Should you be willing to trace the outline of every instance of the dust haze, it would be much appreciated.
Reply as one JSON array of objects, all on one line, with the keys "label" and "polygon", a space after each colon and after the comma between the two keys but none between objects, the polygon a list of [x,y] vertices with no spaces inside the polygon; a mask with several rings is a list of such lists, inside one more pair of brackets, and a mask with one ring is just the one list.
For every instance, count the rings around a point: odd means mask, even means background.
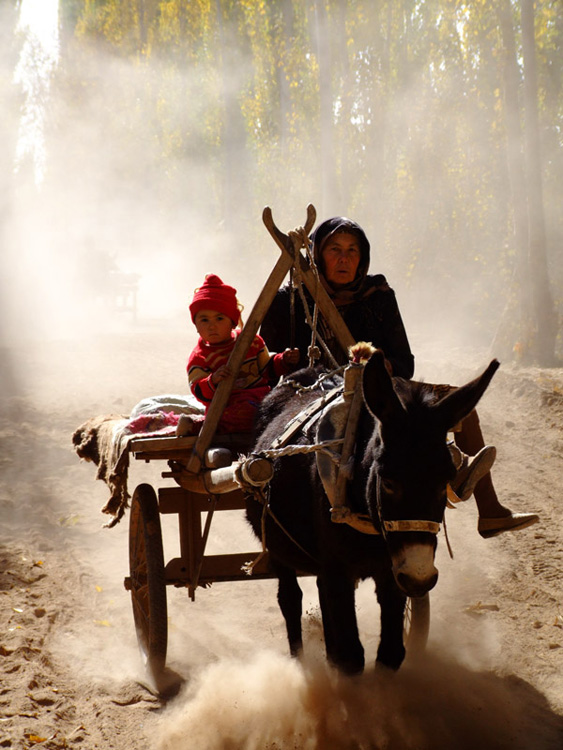
[{"label": "dust haze", "polygon": [[[382,237],[372,212],[365,206],[352,214],[353,204],[321,191],[318,153],[303,164],[311,179],[262,196],[260,204],[244,202],[244,189],[233,225],[222,215],[220,194],[210,167],[196,155],[206,115],[204,104],[195,98],[198,82],[191,70],[179,70],[169,84],[185,94],[185,106],[173,113],[180,126],[193,133],[194,151],[167,162],[174,175],[162,174],[162,141],[153,113],[163,69],[134,64],[65,36],[45,107],[45,173],[39,182],[32,154],[15,169],[24,93],[13,80],[23,40],[14,30],[15,13],[3,4],[0,10],[0,93],[4,102],[0,156],[1,219],[0,384],[7,404],[3,419],[3,445],[8,445],[2,481],[4,540],[26,539],[48,558],[60,554],[68,565],[67,591],[87,590],[87,597],[65,613],[52,643],[53,653],[80,674],[111,691],[125,680],[142,680],[131,611],[122,583],[127,567],[127,522],[110,531],[101,527],[107,488],[94,480],[93,466],[77,465],[69,443],[73,430],[92,415],[129,412],[146,395],[187,392],[185,362],[196,337],[186,309],[193,290],[212,271],[237,288],[247,314],[280,253],[261,223],[261,206],[271,205],[277,224],[285,231],[304,222],[307,203],[314,203],[320,220],[338,212],[359,221],[373,239],[371,272],[383,272],[395,290],[417,362],[417,377],[448,382],[453,375],[446,353],[463,357],[472,372],[488,362],[495,323],[502,310],[502,280],[487,275],[487,287],[480,289],[480,270],[454,253],[446,240],[436,254],[459,282],[449,289],[437,289],[432,265],[412,279],[409,252],[397,242],[405,234],[399,225]],[[303,581],[307,658],[302,665],[289,659],[274,581],[215,585],[190,602],[185,591],[169,590],[169,665],[187,680],[183,690],[160,714],[155,732],[158,750],[186,748],[261,750],[268,748],[385,748],[389,750],[469,748],[528,748],[535,731],[541,748],[556,748],[561,726],[549,724],[547,699],[529,684],[512,676],[503,655],[503,634],[491,619],[462,617],[469,603],[478,604],[491,576],[507,574],[509,565],[489,547],[474,553],[476,509],[464,507],[449,532],[456,558],[450,559],[442,539],[438,556],[440,579],[433,602],[431,638],[427,655],[392,674],[370,670],[356,680],[339,676],[324,663],[315,582]],[[357,591],[358,614],[368,665],[376,661],[379,613],[372,586],[364,581]],[[215,520],[210,553],[258,548],[243,518]],[[414,112],[422,124],[428,114],[416,107],[416,90],[406,92],[394,115],[399,129]],[[110,286],[118,273],[139,282],[134,310]],[[160,466],[132,466],[133,479],[160,485]],[[165,558],[173,556],[178,542],[174,519],[164,519]],[[429,192],[437,179],[430,160],[423,174]],[[233,162],[247,165],[253,155],[236,153]],[[243,60],[237,75],[244,75],[251,63]],[[492,320],[488,332],[475,321]],[[416,153],[412,127],[408,148]],[[447,117],[436,109],[433,118]]]},{"label": "dust haze", "polygon": [[[131,323],[130,316],[116,314],[111,286],[112,272],[138,275],[137,325],[158,323],[162,328],[187,325],[186,306],[191,294],[207,272],[218,272],[236,287],[248,312],[279,252],[261,223],[261,207],[270,204],[280,228],[287,230],[304,222],[307,203],[316,205],[319,220],[339,212],[360,221],[373,241],[371,272],[383,272],[396,291],[415,354],[427,342],[460,343],[489,347],[494,332],[477,323],[489,317],[494,321],[502,310],[501,280],[487,275],[485,288],[475,290],[482,272],[474,259],[460,257],[445,235],[443,248],[434,247],[427,268],[423,256],[417,256],[416,277],[412,278],[413,248],[403,246],[409,229],[387,220],[383,236],[376,195],[355,210],[351,199],[339,199],[322,188],[318,149],[309,153],[303,165],[308,177],[277,192],[267,186],[256,202],[250,200],[253,153],[244,149],[230,156],[241,189],[234,209],[228,206],[211,168],[197,153],[211,104],[200,101],[197,74],[177,67],[165,86],[178,91],[178,107],[164,116],[179,130],[190,133],[194,144],[163,165],[162,157],[171,150],[154,115],[164,71],[159,62],[133,64],[84,40],[78,42],[66,28],[60,37],[61,56],[49,77],[49,88],[32,93],[42,111],[45,154],[29,153],[20,162],[16,173],[12,167],[22,139],[20,114],[30,94],[13,80],[24,40],[13,31],[15,13],[5,8],[2,92],[7,103],[3,152],[3,278],[4,334],[8,342],[25,338],[85,337],[93,333],[102,334]],[[435,192],[441,167],[439,159],[432,161],[416,138],[419,123],[447,121],[447,111],[434,102],[432,112],[425,111],[415,84],[396,100],[392,117],[396,131],[405,133],[405,154],[416,161],[422,192]],[[239,52],[231,83],[239,87],[252,76],[251,62]],[[453,280],[446,289],[436,289],[436,258],[446,265]],[[429,203],[410,206],[412,231],[422,225]],[[448,215],[448,196],[438,196],[444,217]],[[37,184],[37,158],[43,159],[41,183]],[[442,144],[445,151],[450,148],[446,126]],[[226,97],[238,95],[235,87]]]}]

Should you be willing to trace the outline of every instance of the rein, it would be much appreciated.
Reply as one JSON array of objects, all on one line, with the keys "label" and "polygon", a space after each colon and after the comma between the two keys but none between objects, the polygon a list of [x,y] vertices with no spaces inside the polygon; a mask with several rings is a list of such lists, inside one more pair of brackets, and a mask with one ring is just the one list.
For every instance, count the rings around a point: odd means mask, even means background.
[{"label": "rein", "polygon": [[263,505],[263,509],[261,519],[261,534],[262,550],[258,556],[252,561],[246,563],[242,566],[242,570],[248,575],[252,575],[255,567],[263,558],[267,553],[265,524],[267,515],[269,515],[282,531],[297,548],[314,562],[318,562],[315,557],[308,552],[289,532],[283,525],[272,511],[269,500],[269,485],[266,493],[263,488],[255,488],[256,492],[253,492],[254,498]]},{"label": "rein", "polygon": [[290,420],[282,434],[277,437],[271,444],[270,453],[286,446],[289,440],[310,420],[319,413],[324,407],[338,396],[342,392],[342,388],[338,386],[314,401]]}]

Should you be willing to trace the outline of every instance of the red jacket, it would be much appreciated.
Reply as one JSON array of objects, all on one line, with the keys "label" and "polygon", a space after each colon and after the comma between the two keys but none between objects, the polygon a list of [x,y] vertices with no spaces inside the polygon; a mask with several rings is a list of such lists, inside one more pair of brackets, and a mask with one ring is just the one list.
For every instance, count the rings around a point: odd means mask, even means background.
[{"label": "red jacket", "polygon": [[[270,354],[261,336],[256,335],[246,354],[234,384],[233,389],[218,426],[218,432],[247,432],[252,430],[257,406],[270,390],[269,381],[289,372],[289,368],[284,365],[283,354]],[[194,396],[208,408],[217,387],[212,382],[212,375],[221,365],[226,365],[241,331],[237,328],[233,332],[230,342],[217,345],[208,344],[200,338],[188,360],[187,369],[190,388]]]}]

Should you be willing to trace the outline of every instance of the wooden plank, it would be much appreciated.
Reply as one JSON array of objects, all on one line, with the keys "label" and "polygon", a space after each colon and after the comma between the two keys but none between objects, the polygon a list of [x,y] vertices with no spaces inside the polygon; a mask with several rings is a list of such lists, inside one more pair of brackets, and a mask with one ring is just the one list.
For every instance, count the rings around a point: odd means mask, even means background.
[{"label": "wooden plank", "polygon": [[[220,582],[251,581],[265,578],[269,579],[275,577],[269,567],[268,555],[262,558],[256,566],[252,575],[246,574],[242,568],[246,563],[254,561],[260,553],[256,551],[245,553],[238,553],[227,555],[212,555],[204,557],[198,585]],[[182,558],[173,558],[166,564],[165,575],[167,584],[174,584],[183,583],[190,586],[193,582],[187,562]]]},{"label": "wooden plank", "polygon": [[203,553],[202,542],[201,512],[191,504],[187,502],[178,515],[180,548],[180,553],[188,574],[190,580],[193,580],[197,570]]},{"label": "wooden plank", "polygon": [[[187,467],[187,471],[198,473],[203,462],[203,455],[212,442],[220,418],[227,403],[240,367],[253,340],[267,312],[285,277],[293,265],[293,257],[289,250],[281,255],[266,282],[256,302],[228,360],[228,365],[231,370],[231,376],[220,382],[214,395]],[[307,232],[311,231],[315,218],[314,209],[309,206],[306,227]]]},{"label": "wooden plank", "polygon": [[161,452],[167,449],[178,450],[184,450],[189,449],[191,450],[196,441],[196,436],[182,437],[178,437],[172,436],[149,438],[134,438],[130,443],[130,452],[135,453],[142,451],[145,452],[157,451]]},{"label": "wooden plank", "polygon": [[[170,436],[157,438],[136,438],[131,441],[129,449],[134,455],[135,459],[148,461],[162,459],[173,459],[187,461],[191,455],[198,436],[179,437]],[[235,453],[246,452],[250,449],[251,435],[243,433],[215,435],[213,442],[213,447],[222,448],[227,448]]]},{"label": "wooden plank", "polygon": [[250,552],[218,555],[209,555],[204,557],[200,577],[200,582],[210,581],[233,580],[246,580],[250,581],[260,574],[266,574],[270,577],[273,577],[273,573],[268,569],[267,558],[262,558],[256,566],[256,576],[246,574],[243,570],[243,566],[254,561],[259,555],[260,551],[254,551]]},{"label": "wooden plank", "polygon": [[[271,571],[268,552],[258,562],[254,568],[254,572],[250,575],[246,574],[242,568],[246,564],[255,560],[261,552],[255,551],[241,553],[204,556],[199,586],[219,582],[250,582],[262,579],[269,579],[277,577]],[[167,585],[191,585],[192,581],[186,560],[179,558],[173,558],[165,565],[165,576]],[[311,573],[297,570],[297,576],[304,577],[315,575]]]},{"label": "wooden plank", "polygon": [[[181,487],[165,487],[159,489],[158,493],[160,513],[165,514],[179,513],[186,504],[191,504],[200,512],[207,512],[210,508],[210,503],[207,495],[199,493],[195,493]],[[245,503],[244,496],[241,489],[220,496],[214,511],[229,510],[241,510],[246,508]]]},{"label": "wooden plank", "polygon": [[191,455],[191,447],[190,449],[178,450],[169,449],[164,451],[151,450],[150,452],[137,452],[133,455],[136,460],[144,460],[146,463],[154,460],[168,460],[187,461]]},{"label": "wooden plank", "polygon": [[352,458],[356,439],[357,428],[363,404],[363,391],[361,385],[361,373],[364,369],[359,365],[351,365],[357,369],[349,371],[348,376],[355,375],[354,391],[349,409],[345,431],[344,442],[342,446],[340,459],[334,494],[334,503],[333,508],[341,508],[346,507],[346,487],[351,478],[348,471],[348,462]]}]

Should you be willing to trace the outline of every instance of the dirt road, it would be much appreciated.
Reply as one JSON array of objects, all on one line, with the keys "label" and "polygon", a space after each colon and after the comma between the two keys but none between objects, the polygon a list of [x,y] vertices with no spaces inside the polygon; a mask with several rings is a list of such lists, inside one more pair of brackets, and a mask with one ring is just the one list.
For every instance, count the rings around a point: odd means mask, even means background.
[{"label": "dirt road", "polygon": [[[516,369],[503,365],[479,407],[485,435],[499,450],[494,476],[501,497],[512,509],[539,511],[542,523],[528,530],[485,541],[476,534],[476,507],[471,500],[447,514],[447,527],[455,559],[449,559],[443,537],[439,545],[440,582],[432,595],[432,622],[428,654],[417,664],[408,663],[395,675],[368,670],[360,679],[343,679],[328,669],[323,660],[314,583],[304,582],[308,659],[303,667],[287,658],[284,630],[272,582],[215,585],[190,601],[184,591],[169,590],[169,665],[186,681],[180,694],[164,703],[143,686],[129,600],[122,581],[127,572],[127,518],[116,529],[102,529],[107,488],[94,480],[95,466],[78,461],[70,443],[73,430],[89,417],[112,412],[126,413],[144,396],[185,392],[184,360],[190,345],[174,331],[164,334],[140,327],[101,339],[21,344],[3,350],[0,416],[1,511],[0,554],[0,748],[160,749],[173,750],[385,748],[389,750],[470,748],[524,750],[559,750],[563,745],[563,557],[561,483],[563,468],[563,370]],[[456,384],[473,376],[487,361],[485,355],[474,355],[470,362],[449,351],[448,361],[418,359],[417,377]],[[378,611],[370,584],[362,583],[358,591],[359,622],[368,658],[373,662],[378,639]],[[211,544],[218,550],[231,551],[234,545],[255,545],[239,516],[217,524]],[[167,467],[139,464],[131,469],[130,488],[140,480],[162,485],[159,472]],[[173,522],[164,526],[165,556],[172,556],[178,536]]]}]

